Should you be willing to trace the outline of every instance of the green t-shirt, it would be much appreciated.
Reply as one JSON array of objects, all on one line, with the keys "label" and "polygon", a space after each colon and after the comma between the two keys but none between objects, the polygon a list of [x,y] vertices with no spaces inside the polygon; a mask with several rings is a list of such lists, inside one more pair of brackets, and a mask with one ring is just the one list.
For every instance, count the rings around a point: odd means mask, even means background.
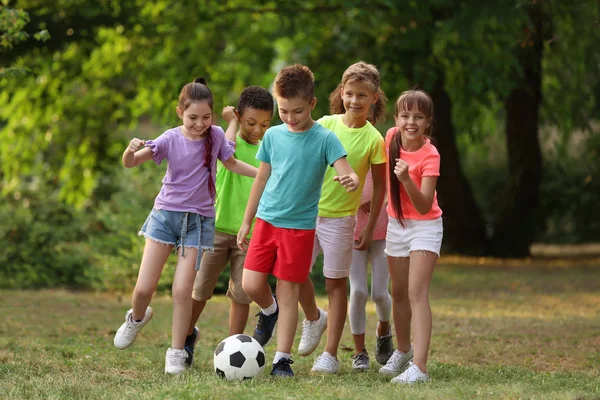
[{"label": "green t-shirt", "polygon": [[[234,173],[228,170],[218,161],[215,187],[216,187],[217,194],[215,206],[216,216],[215,227],[218,231],[236,236],[242,223],[246,207],[254,180],[255,179]],[[236,146],[234,155],[236,159],[257,167],[259,166],[260,162],[256,157],[260,145],[251,145],[236,134]]]},{"label": "green t-shirt", "polygon": [[361,128],[350,128],[344,124],[341,115],[322,116],[317,122],[334,132],[342,144],[347,153],[347,160],[360,180],[360,185],[358,190],[349,193],[337,182],[333,181],[333,177],[337,174],[334,168],[327,168],[322,188],[318,215],[322,217],[336,218],[356,215],[366,175],[369,171],[371,164],[382,164],[386,162],[385,143],[381,133],[369,122]]}]

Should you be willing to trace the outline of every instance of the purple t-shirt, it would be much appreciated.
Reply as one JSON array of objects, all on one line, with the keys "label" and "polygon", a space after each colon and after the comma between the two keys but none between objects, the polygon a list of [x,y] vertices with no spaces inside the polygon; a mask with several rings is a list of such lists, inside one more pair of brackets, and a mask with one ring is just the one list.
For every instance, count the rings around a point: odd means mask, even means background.
[{"label": "purple t-shirt", "polygon": [[[208,169],[204,166],[206,140],[189,140],[183,134],[180,126],[166,131],[156,139],[146,141],[146,146],[150,147],[153,153],[153,159],[159,166],[163,159],[167,159],[168,165],[165,176],[162,181],[162,187],[154,203],[154,208],[171,211],[192,212],[209,217],[215,217],[214,202],[210,195],[208,184]],[[211,130],[212,148],[211,172],[214,183],[216,179],[216,159],[223,161],[228,159],[235,153],[225,136],[223,129],[218,126],[213,125]]]}]

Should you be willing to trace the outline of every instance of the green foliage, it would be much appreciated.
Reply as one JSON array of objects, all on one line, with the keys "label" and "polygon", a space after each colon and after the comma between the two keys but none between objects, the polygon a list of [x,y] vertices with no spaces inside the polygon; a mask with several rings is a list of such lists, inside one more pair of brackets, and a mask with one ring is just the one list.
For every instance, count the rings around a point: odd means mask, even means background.
[{"label": "green foliage", "polygon": [[91,261],[90,248],[85,242],[87,231],[86,221],[81,214],[60,202],[48,192],[39,191],[37,192],[18,192],[13,199],[7,199],[0,204],[0,218],[3,222],[0,226],[0,239],[3,244],[3,250],[0,254],[0,288],[28,288],[53,287],[86,288],[91,287]]}]

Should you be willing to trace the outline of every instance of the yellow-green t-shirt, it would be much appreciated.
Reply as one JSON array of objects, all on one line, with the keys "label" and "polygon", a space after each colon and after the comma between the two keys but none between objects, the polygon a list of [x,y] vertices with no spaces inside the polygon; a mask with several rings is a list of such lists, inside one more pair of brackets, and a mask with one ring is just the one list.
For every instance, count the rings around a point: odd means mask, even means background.
[{"label": "yellow-green t-shirt", "polygon": [[369,171],[371,164],[382,164],[386,163],[385,143],[381,134],[369,121],[362,128],[350,128],[344,124],[341,115],[335,115],[325,116],[318,120],[318,123],[334,132],[348,154],[347,159],[350,165],[361,181],[358,190],[349,193],[337,182],[333,181],[333,177],[337,174],[333,167],[327,168],[322,188],[318,216],[334,218],[356,215],[366,175]]},{"label": "yellow-green t-shirt", "polygon": [[[254,179],[234,173],[228,170],[218,161],[215,187],[217,194],[215,206],[216,218],[215,225],[215,229],[226,234],[237,235],[242,222],[248,200]],[[254,145],[247,142],[238,135],[236,135],[236,145],[234,154],[235,158],[258,168],[260,161],[255,158],[260,145]]]}]

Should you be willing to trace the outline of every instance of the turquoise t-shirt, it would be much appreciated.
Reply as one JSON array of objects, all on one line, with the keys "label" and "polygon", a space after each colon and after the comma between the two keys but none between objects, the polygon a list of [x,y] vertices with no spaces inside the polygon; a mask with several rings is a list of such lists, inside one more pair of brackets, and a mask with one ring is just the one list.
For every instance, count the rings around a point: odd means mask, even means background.
[{"label": "turquoise t-shirt", "polygon": [[257,157],[260,161],[271,164],[271,173],[259,203],[257,217],[262,219],[277,227],[296,229],[315,229],[322,184],[326,169],[339,159],[347,155],[341,143],[334,133],[315,122],[309,130],[300,133],[290,132],[285,124],[272,127],[268,129],[260,145]]},{"label": "turquoise t-shirt", "polygon": [[[221,162],[218,162],[215,187],[216,187],[217,194],[215,206],[216,216],[215,229],[221,232],[232,235],[236,235],[242,223],[245,210],[249,197],[254,178],[248,177],[231,172],[224,167]],[[259,146],[248,143],[237,134],[234,157],[253,166],[258,167],[260,163],[256,158]]]}]

